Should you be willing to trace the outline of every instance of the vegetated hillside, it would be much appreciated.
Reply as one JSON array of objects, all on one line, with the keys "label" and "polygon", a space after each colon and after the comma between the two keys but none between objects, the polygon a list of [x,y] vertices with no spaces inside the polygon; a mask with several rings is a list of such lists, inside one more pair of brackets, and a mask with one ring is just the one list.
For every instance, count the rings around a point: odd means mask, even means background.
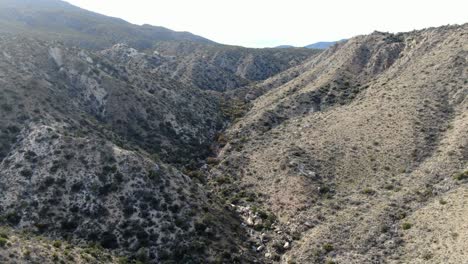
[{"label": "vegetated hillside", "polygon": [[0,262],[3,263],[87,263],[91,264],[106,263],[125,263],[126,259],[122,257],[117,257],[96,246],[81,247],[59,240],[53,240],[26,232],[18,232],[9,228],[0,228]]},{"label": "vegetated hillside", "polygon": [[[111,250],[115,254],[152,263],[170,261],[189,263],[224,261],[231,262],[254,258],[243,252],[245,248],[243,234],[236,216],[218,203],[216,198],[203,189],[197,177],[189,178],[168,162],[180,168],[193,166],[208,153],[211,141],[224,122],[216,96],[186,85],[152,71],[153,58],[130,49],[129,60],[118,61],[119,47],[101,52],[91,52],[54,43],[13,36],[1,36],[0,41],[0,127],[0,220],[2,224],[54,239],[67,240],[72,244],[95,245]],[[0,247],[10,248],[16,253],[17,242],[13,240]],[[51,255],[44,251],[45,260]]]},{"label": "vegetated hillside", "polygon": [[184,41],[168,41],[166,42],[158,42],[154,48],[156,53],[169,59],[169,62],[164,64],[160,67],[160,71],[170,76],[183,82],[191,84],[199,88],[220,91],[229,90],[242,87],[257,81],[261,81],[273,76],[285,70],[300,64],[307,59],[321,52],[317,50],[299,49],[252,49],[234,46],[206,44]]},{"label": "vegetated hillside", "polygon": [[120,144],[143,149],[151,153],[158,154],[163,160],[173,163],[181,163],[189,161],[193,157],[205,155],[214,135],[223,125],[222,115],[218,111],[218,101],[216,96],[181,83],[152,71],[152,58],[140,53],[133,54],[135,60],[124,61],[120,63],[111,57],[112,49],[100,54],[21,37],[3,37],[1,42],[2,50],[3,91],[2,95],[3,119],[2,125],[23,124],[46,117],[53,120],[61,121],[70,119],[76,129],[76,133],[86,133],[98,129],[102,135]]},{"label": "vegetated hillside", "polygon": [[265,257],[267,262],[283,263],[463,263],[467,258],[466,225],[462,219],[468,219],[466,208],[468,183],[468,24],[460,26],[449,26],[399,34],[376,33],[366,36],[358,36],[329,49],[301,65],[286,71],[250,89],[245,99],[255,98],[255,88],[259,89],[258,97],[244,117],[238,119],[220,139],[223,148],[211,173],[213,187],[229,203],[233,203],[246,224],[252,228],[258,254]]},{"label": "vegetated hillside", "polygon": [[135,48],[144,49],[152,47],[155,41],[168,40],[187,40],[204,43],[213,43],[212,41],[196,35],[186,32],[176,32],[163,27],[159,27],[147,25],[140,26],[131,24],[121,19],[109,17],[88,11],[77,7],[60,0],[0,0],[0,32],[16,33],[20,32],[44,39],[55,40],[60,40],[68,44],[88,48],[99,49],[108,48],[113,45],[119,43],[126,43]]}]

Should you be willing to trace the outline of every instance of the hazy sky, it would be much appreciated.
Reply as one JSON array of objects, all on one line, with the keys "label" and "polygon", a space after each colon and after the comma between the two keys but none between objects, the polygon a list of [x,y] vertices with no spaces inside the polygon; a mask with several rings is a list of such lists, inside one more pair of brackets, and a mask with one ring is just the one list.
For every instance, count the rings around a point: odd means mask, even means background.
[{"label": "hazy sky", "polygon": [[254,47],[266,47],[287,44],[298,46],[302,46],[320,41],[332,41],[357,35],[370,33],[375,30],[393,32],[410,31],[414,29],[451,24],[460,24],[468,22],[468,0],[323,0],[319,1],[309,0],[290,0],[284,1],[264,0],[119,0],[68,0],[66,1],[86,9],[107,15],[121,18],[136,24],[148,24],[162,26],[179,31],[188,31],[221,43]]}]

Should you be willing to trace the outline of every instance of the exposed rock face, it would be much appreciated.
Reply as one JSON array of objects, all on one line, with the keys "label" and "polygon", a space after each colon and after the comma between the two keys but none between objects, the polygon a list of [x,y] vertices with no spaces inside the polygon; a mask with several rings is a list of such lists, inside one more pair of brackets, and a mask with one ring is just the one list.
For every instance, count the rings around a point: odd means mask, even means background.
[{"label": "exposed rock face", "polygon": [[[467,44],[468,26],[464,25],[436,28],[395,35],[376,32],[368,36],[360,36],[339,44],[304,63],[249,89],[250,95],[258,88],[260,97],[253,101],[250,111],[229,129],[224,137],[228,143],[218,158],[220,164],[212,170],[213,181],[223,177],[222,184],[217,184],[219,192],[223,194],[239,189],[248,194],[243,197],[227,195],[226,199],[247,206],[254,206],[275,214],[278,220],[274,227],[262,231],[283,240],[292,235],[297,241],[290,244],[290,250],[279,249],[279,243],[270,242],[265,246],[272,262],[322,263],[328,260],[340,263],[390,263],[407,262],[415,257],[431,262],[430,257],[436,262],[445,251],[440,248],[432,248],[425,253],[418,239],[406,234],[412,225],[423,238],[426,226],[442,227],[428,218],[417,219],[417,215],[439,214],[423,207],[431,208],[448,192],[463,192],[467,189],[466,181],[452,175],[468,170],[468,121],[466,113],[468,88]],[[453,247],[458,248],[467,242],[462,239],[452,239]],[[460,215],[455,204],[453,208],[445,207],[446,213]],[[458,252],[453,260],[466,258],[466,253]],[[259,239],[260,233],[253,233],[253,237]]]}]

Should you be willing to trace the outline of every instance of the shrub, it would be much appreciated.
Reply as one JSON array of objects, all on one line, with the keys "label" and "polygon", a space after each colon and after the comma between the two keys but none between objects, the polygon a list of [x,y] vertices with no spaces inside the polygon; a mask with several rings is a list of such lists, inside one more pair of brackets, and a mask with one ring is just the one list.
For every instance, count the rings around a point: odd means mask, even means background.
[{"label": "shrub", "polygon": [[2,104],[1,107],[5,112],[11,112],[13,109],[14,108],[10,105],[6,104]]},{"label": "shrub", "polygon": [[161,183],[162,181],[161,175],[160,171],[152,170],[148,172],[148,178],[156,183]]},{"label": "shrub", "polygon": [[8,239],[9,238],[8,234],[2,231],[0,231],[0,238]]},{"label": "shrub", "polygon": [[117,171],[117,167],[115,165],[113,166],[109,166],[107,165],[103,167],[103,174],[107,175],[115,173]]},{"label": "shrub", "polygon": [[62,242],[58,240],[57,240],[53,242],[53,246],[57,248],[61,248],[62,244]]},{"label": "shrub", "polygon": [[216,182],[220,185],[224,184],[231,183],[231,179],[229,177],[225,176],[221,176],[216,178],[215,177]]},{"label": "shrub", "polygon": [[333,245],[329,244],[331,243],[327,243],[323,245],[323,248],[327,253],[333,251],[334,249]]},{"label": "shrub", "polygon": [[33,173],[32,171],[28,169],[25,169],[21,171],[20,174],[24,177],[30,178],[33,174]]},{"label": "shrub", "polygon": [[461,172],[454,175],[454,179],[461,181],[462,180],[468,179],[468,169],[467,171]]},{"label": "shrub", "polygon": [[405,223],[403,223],[402,226],[403,230],[409,230],[412,226],[412,224],[407,222]]},{"label": "shrub", "polygon": [[367,188],[363,190],[362,193],[368,195],[373,195],[377,192],[376,191],[370,188]]},{"label": "shrub", "polygon": [[5,247],[8,241],[6,238],[0,237],[0,247]]},{"label": "shrub", "polygon": [[330,187],[326,186],[323,186],[319,188],[319,193],[322,194],[326,194],[330,192],[331,192],[331,191]]},{"label": "shrub", "polygon": [[390,230],[389,226],[385,225],[382,225],[380,228],[380,229],[382,233],[386,233]]},{"label": "shrub", "polygon": [[207,163],[211,165],[215,165],[219,164],[219,160],[215,157],[208,157],[207,159]]}]

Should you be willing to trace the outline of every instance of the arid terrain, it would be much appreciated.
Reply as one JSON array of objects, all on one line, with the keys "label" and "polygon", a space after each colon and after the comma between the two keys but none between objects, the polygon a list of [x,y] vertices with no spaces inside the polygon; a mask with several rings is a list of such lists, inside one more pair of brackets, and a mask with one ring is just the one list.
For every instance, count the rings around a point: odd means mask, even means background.
[{"label": "arid terrain", "polygon": [[468,24],[447,26],[395,34],[376,32],[341,41],[324,50],[297,48],[252,49],[219,44],[190,33],[149,26],[138,26],[81,9],[57,0],[0,0],[0,263],[336,263],[340,264],[363,263],[468,263],[468,38]]}]

